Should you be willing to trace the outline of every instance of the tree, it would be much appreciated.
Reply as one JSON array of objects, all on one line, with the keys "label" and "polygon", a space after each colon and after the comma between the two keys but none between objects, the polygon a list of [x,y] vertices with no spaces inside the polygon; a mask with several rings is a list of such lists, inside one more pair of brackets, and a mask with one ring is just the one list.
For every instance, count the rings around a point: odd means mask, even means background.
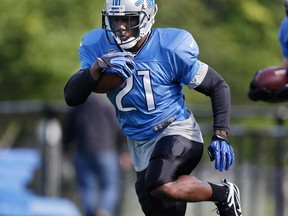
[{"label": "tree", "polygon": [[[68,77],[79,69],[79,62],[77,54],[78,46],[84,33],[93,28],[101,27],[101,11],[104,5],[104,0],[60,0],[53,2],[46,0],[39,1],[35,0],[0,0],[0,27],[1,31],[0,40],[0,100],[36,99],[47,100],[63,99],[63,89]],[[176,27],[186,29],[192,33],[200,48],[200,59],[214,67],[227,81],[231,88],[233,98],[232,103],[248,103],[247,94],[249,83],[257,69],[272,65],[278,65],[282,62],[277,36],[278,27],[284,15],[284,9],[281,2],[275,2],[275,0],[244,0],[240,1],[220,0],[214,0],[192,1],[188,0],[174,1],[156,0],[159,10],[156,19],[155,27]],[[203,97],[193,95],[193,91],[188,92],[195,102],[206,103]]]}]

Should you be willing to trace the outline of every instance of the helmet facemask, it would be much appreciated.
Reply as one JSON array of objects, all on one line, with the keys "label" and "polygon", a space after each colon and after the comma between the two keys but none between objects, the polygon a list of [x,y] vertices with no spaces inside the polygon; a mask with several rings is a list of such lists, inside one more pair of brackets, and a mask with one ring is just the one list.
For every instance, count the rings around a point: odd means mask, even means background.
[{"label": "helmet facemask", "polygon": [[[102,11],[102,28],[106,30],[106,34],[108,39],[111,44],[118,44],[121,48],[125,49],[129,49],[135,46],[139,40],[149,33],[154,22],[154,19],[157,9],[154,14],[154,7],[153,10],[153,14],[147,14],[145,10],[135,11],[125,11],[125,6],[123,5],[116,6],[108,5],[105,10]],[[119,28],[119,21],[126,23],[124,27]],[[112,33],[113,38],[111,37],[109,33]]]}]

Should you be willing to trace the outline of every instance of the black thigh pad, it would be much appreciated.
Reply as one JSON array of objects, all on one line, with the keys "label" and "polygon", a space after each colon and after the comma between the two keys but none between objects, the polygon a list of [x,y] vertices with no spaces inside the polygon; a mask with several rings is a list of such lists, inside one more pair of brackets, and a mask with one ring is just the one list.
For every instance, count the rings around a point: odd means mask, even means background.
[{"label": "black thigh pad", "polygon": [[149,164],[147,168],[146,175],[146,180],[145,182],[146,188],[149,192],[163,184],[170,182],[176,181],[179,176],[184,175],[189,175],[195,168],[198,164],[202,156],[203,152],[203,143],[192,141],[182,136],[178,135],[163,136],[156,144],[150,158]]}]

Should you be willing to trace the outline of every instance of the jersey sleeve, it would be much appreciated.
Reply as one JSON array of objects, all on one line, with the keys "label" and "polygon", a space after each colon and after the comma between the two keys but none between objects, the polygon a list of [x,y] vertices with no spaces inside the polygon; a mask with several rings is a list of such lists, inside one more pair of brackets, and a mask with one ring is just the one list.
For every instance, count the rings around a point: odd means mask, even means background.
[{"label": "jersey sleeve", "polygon": [[201,65],[201,63],[197,58],[199,53],[199,49],[197,44],[191,34],[185,31],[181,38],[179,38],[180,42],[175,50],[174,55],[174,64],[171,66],[174,67],[174,71],[176,72],[176,77],[177,81],[182,83],[186,85],[190,83],[190,82],[195,76]]},{"label": "jersey sleeve", "polygon": [[202,62],[200,62],[200,65],[196,73],[190,81],[187,86],[191,89],[193,89],[200,85],[203,81],[207,73],[209,67],[208,66],[208,65]]},{"label": "jersey sleeve", "polygon": [[89,50],[89,46],[85,46],[85,41],[83,41],[84,39],[83,37],[78,50],[78,55],[81,62],[81,69],[85,69],[90,67],[93,63],[95,60],[95,56],[91,55],[91,50]]},{"label": "jersey sleeve", "polygon": [[103,29],[94,29],[83,36],[78,51],[78,55],[81,62],[81,69],[85,69],[90,67],[94,62],[96,58],[102,56],[107,50],[114,49],[115,51],[115,46],[114,46],[107,44],[105,32]]}]

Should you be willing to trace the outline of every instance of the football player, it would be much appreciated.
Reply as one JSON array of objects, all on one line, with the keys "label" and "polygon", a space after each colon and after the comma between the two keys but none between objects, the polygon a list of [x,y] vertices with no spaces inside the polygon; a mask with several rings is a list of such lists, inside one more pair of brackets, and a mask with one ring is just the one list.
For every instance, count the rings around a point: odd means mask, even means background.
[{"label": "football player", "polygon": [[282,21],[280,26],[279,29],[278,33],[278,37],[280,44],[282,52],[283,58],[283,62],[282,66],[285,68],[288,68],[288,16],[288,0],[285,0],[284,3],[285,10],[286,16]]},{"label": "football player", "polygon": [[[258,72],[257,72],[254,77],[250,84],[248,95],[249,98],[254,101],[263,101],[272,103],[283,102],[287,101],[288,99],[288,85],[284,87],[279,88],[276,92],[273,93],[266,88],[258,88],[257,86],[257,82],[255,78]],[[286,15],[284,19],[283,19],[279,28],[278,35],[278,37],[280,44],[282,52],[283,60],[282,67],[288,69],[288,0],[285,0],[284,3],[285,11]]]},{"label": "football player", "polygon": [[[115,73],[127,80],[124,85],[106,94],[116,109],[117,117],[124,132],[127,137],[132,160],[137,173],[136,190],[143,212],[147,216],[184,216],[187,202],[193,202],[210,201],[215,203],[221,216],[242,216],[241,210],[239,189],[236,185],[225,180],[218,184],[197,179],[192,172],[198,164],[202,156],[203,150],[203,140],[200,128],[195,119],[192,112],[186,107],[182,86],[185,85],[211,98],[213,114],[213,134],[211,142],[208,148],[210,159],[215,161],[215,168],[220,171],[229,170],[234,160],[234,151],[227,138],[229,132],[230,112],[230,91],[229,87],[222,77],[212,68],[197,58],[199,50],[196,42],[190,33],[182,29],[170,28],[152,28],[157,10],[157,6],[154,0],[106,0],[105,8],[102,12],[103,27],[89,32],[83,36],[79,51],[79,57],[81,61],[81,69],[70,77],[64,89],[66,103],[71,106],[75,106],[84,102],[90,93],[94,90],[102,72]],[[113,49],[115,52],[106,52]]]}]

